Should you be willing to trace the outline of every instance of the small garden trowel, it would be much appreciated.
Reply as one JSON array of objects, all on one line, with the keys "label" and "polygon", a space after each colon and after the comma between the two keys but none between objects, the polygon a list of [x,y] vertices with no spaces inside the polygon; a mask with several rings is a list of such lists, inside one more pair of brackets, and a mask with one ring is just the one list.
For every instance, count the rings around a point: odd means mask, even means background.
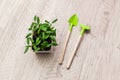
[{"label": "small garden trowel", "polygon": [[68,21],[70,26],[69,25],[69,30],[66,37],[64,47],[63,45],[63,50],[59,58],[59,64],[62,64],[64,59],[65,53],[66,48],[71,34],[73,27],[78,25],[78,18],[76,14],[73,15],[73,17],[72,15]]}]

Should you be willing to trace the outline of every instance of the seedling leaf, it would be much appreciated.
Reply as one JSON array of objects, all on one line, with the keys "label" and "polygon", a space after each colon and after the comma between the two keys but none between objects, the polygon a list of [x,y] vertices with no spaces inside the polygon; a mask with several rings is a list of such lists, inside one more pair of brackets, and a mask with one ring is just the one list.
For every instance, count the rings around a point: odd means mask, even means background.
[{"label": "seedling leaf", "polygon": [[37,48],[37,47],[34,45],[33,47],[36,52]]},{"label": "seedling leaf", "polygon": [[25,49],[24,53],[26,53],[28,50],[30,46],[26,46]]},{"label": "seedling leaf", "polygon": [[57,20],[59,19],[56,19],[51,22],[53,23],[57,22]]},{"label": "seedling leaf", "polygon": [[34,21],[36,21],[37,20],[37,16],[35,15],[34,17]]},{"label": "seedling leaf", "polygon": [[37,23],[40,23],[40,20],[38,16],[37,19]]},{"label": "seedling leaf", "polygon": [[46,23],[51,23],[49,21],[45,20]]},{"label": "seedling leaf", "polygon": [[58,45],[56,41],[52,42],[53,47],[54,46],[57,46]]},{"label": "seedling leaf", "polygon": [[32,34],[33,33],[30,33],[26,35],[26,38],[30,37]]},{"label": "seedling leaf", "polygon": [[33,38],[30,38],[30,40],[33,44],[34,42]]},{"label": "seedling leaf", "polygon": [[39,37],[36,39],[36,45],[39,45],[41,41]]},{"label": "seedling leaf", "polygon": [[30,42],[30,38],[27,38],[27,43],[29,46]]},{"label": "seedling leaf", "polygon": [[45,26],[41,26],[41,30],[46,31],[47,31],[47,27]]}]

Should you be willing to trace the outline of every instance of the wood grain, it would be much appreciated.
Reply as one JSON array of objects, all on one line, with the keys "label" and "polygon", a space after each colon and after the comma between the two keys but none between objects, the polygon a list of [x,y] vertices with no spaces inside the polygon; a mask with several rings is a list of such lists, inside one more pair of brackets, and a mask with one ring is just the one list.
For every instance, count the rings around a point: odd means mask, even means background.
[{"label": "wood grain", "polygon": [[[0,80],[120,80],[120,0],[0,0]],[[27,30],[31,23],[33,19],[34,15],[38,15],[41,19],[41,21],[45,20],[46,19],[51,20],[55,18],[59,19],[55,26],[57,30],[57,40],[59,44],[58,46],[53,48],[52,53],[48,55],[38,55],[34,54],[31,49],[27,54],[24,54],[25,38],[26,35],[28,31]],[[79,23],[81,23],[86,24],[91,26],[91,30],[90,34],[86,34],[84,37],[82,42],[77,52],[70,70],[66,70],[66,64],[68,61],[70,55],[74,48],[79,35],[79,26],[74,28],[72,32],[71,37],[66,50],[66,53],[63,64],[62,66],[58,65],[58,58],[62,50],[64,44],[64,40],[68,30],[68,23],[67,21],[72,14],[73,14],[76,13],[79,17]]]}]

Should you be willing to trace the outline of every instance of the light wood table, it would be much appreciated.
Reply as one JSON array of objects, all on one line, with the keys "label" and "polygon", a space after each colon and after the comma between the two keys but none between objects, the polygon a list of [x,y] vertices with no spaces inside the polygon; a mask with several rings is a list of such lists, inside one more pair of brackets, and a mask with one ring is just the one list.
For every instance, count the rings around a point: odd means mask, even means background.
[{"label": "light wood table", "polygon": [[[0,80],[120,80],[120,0],[0,0]],[[37,55],[32,52],[32,50],[28,51],[28,53],[24,55],[24,48],[26,40],[25,37],[28,32],[28,30],[27,30],[31,23],[33,19],[34,15],[38,15],[41,19],[41,21],[46,20],[44,19],[51,20],[57,18],[58,18],[58,22],[54,25],[57,30],[57,41],[59,45],[58,46],[53,48],[52,53],[48,55]],[[76,13],[79,17],[79,23],[87,24],[87,25],[91,26],[91,30],[90,34],[85,34],[82,42],[77,52],[70,70],[66,70],[66,65],[73,49],[74,48],[79,35],[79,31],[80,27],[74,28],[67,48],[66,53],[63,64],[61,67],[58,63],[58,58],[62,50],[62,48],[64,44],[64,40],[67,33],[68,27],[68,23],[67,21],[72,14]]]}]

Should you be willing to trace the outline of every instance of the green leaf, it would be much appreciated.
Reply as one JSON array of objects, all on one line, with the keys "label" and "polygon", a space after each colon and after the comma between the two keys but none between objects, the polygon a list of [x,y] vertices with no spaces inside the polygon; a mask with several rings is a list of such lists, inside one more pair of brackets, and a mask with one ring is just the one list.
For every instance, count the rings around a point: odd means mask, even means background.
[{"label": "green leaf", "polygon": [[54,41],[55,41],[55,37],[54,36],[50,36],[51,40]]},{"label": "green leaf", "polygon": [[36,42],[36,43],[40,40],[39,37],[37,37]]},{"label": "green leaf", "polygon": [[34,51],[39,51],[40,49],[38,46],[37,48],[34,44],[33,49],[34,47]]},{"label": "green leaf", "polygon": [[30,38],[30,40],[33,44],[34,42],[33,38]]},{"label": "green leaf", "polygon": [[46,23],[51,23],[49,21],[45,20]]},{"label": "green leaf", "polygon": [[26,53],[28,50],[30,46],[26,46],[25,49],[24,53]]},{"label": "green leaf", "polygon": [[37,26],[39,24],[35,23],[34,22],[34,26]]},{"label": "green leaf", "polygon": [[38,16],[37,19],[37,23],[40,23],[40,20]]},{"label": "green leaf", "polygon": [[47,34],[51,34],[53,32],[50,31],[46,31]]},{"label": "green leaf", "polygon": [[36,21],[37,20],[37,16],[35,15],[34,17],[34,21]]},{"label": "green leaf", "polygon": [[46,31],[47,31],[47,27],[42,25],[41,28],[41,30]]},{"label": "green leaf", "polygon": [[38,24],[36,23],[32,23],[35,25],[32,26],[33,30],[34,31],[37,27]]},{"label": "green leaf", "polygon": [[43,31],[42,36],[42,38],[45,39],[45,33]]},{"label": "green leaf", "polygon": [[50,36],[50,37],[52,40],[52,45],[54,46],[58,45],[57,44],[56,40],[54,36]]},{"label": "green leaf", "polygon": [[36,52],[37,48],[36,45],[33,45],[33,48]]},{"label": "green leaf", "polygon": [[33,21],[29,29],[27,30],[32,30],[32,28],[33,28],[35,23]]},{"label": "green leaf", "polygon": [[29,46],[30,42],[30,38],[27,38],[27,43]]},{"label": "green leaf", "polygon": [[39,41],[35,44],[38,45],[39,45],[41,41]]},{"label": "green leaf", "polygon": [[26,38],[30,37],[32,34],[33,33],[30,33],[26,35]]},{"label": "green leaf", "polygon": [[57,22],[57,20],[59,19],[56,19],[51,22],[53,23]]},{"label": "green leaf", "polygon": [[51,44],[49,44],[45,47],[51,47]]},{"label": "green leaf", "polygon": [[40,45],[45,46],[49,44],[47,41],[45,41]]},{"label": "green leaf", "polygon": [[39,51],[41,49],[39,48],[38,48],[34,51]]},{"label": "green leaf", "polygon": [[37,37],[41,38],[39,39],[42,40],[42,33]]},{"label": "green leaf", "polygon": [[37,26],[38,25],[34,26],[33,30],[34,32],[38,29]]},{"label": "green leaf", "polygon": [[36,39],[36,45],[39,45],[41,41],[39,37]]},{"label": "green leaf", "polygon": [[55,30],[51,30],[53,31],[53,35],[57,36],[56,35],[56,29],[53,29]]},{"label": "green leaf", "polygon": [[42,26],[46,27],[50,27],[49,23],[43,23]]},{"label": "green leaf", "polygon": [[56,41],[53,41],[52,44],[53,46],[57,46],[58,45]]},{"label": "green leaf", "polygon": [[50,35],[45,35],[44,39],[47,39],[49,36]]},{"label": "green leaf", "polygon": [[39,28],[37,32],[39,34],[40,34],[41,28]]}]

